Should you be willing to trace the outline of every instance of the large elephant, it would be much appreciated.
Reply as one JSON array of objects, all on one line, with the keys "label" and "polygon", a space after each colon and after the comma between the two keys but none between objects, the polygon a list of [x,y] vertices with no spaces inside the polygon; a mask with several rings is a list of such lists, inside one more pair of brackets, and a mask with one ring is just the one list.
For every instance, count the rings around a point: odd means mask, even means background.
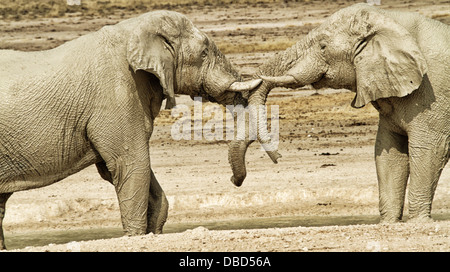
[{"label": "large elephant", "polygon": [[351,105],[357,109],[371,102],[379,112],[379,125],[375,146],[375,158],[379,189],[379,206],[382,222],[395,222],[402,219],[407,183],[409,176],[409,217],[412,221],[431,220],[432,201],[440,175],[450,156],[450,49],[450,26],[414,13],[384,10],[363,4],[357,4],[338,11],[291,48],[277,54],[260,67],[259,74],[264,81],[260,88],[262,94],[277,86],[298,87],[311,84],[316,88],[328,87],[349,89],[356,93]]},{"label": "large elephant", "polygon": [[98,31],[81,37],[51,50],[36,52],[0,50],[0,248],[5,248],[1,226],[4,215],[6,202],[13,192],[45,186],[60,180],[92,164],[96,164],[99,174],[114,185],[117,193],[123,226],[126,234],[133,235],[161,232],[167,216],[168,202],[151,169],[149,153],[149,139],[153,130],[153,122],[166,98],[166,109],[175,106],[175,94],[184,94],[203,97],[224,105],[247,105],[246,96],[261,83],[261,78],[243,82],[240,76],[210,38],[194,26],[185,16],[175,12],[157,11],[126,20],[116,25],[104,27]]}]

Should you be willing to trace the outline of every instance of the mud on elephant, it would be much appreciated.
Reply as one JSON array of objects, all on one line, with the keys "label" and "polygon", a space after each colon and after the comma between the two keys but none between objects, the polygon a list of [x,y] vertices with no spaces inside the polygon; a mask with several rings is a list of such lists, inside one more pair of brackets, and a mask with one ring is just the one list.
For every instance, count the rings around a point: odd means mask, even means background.
[{"label": "mud on elephant", "polygon": [[322,25],[315,29],[291,48],[277,54],[260,67],[259,75],[264,81],[260,88],[262,94],[277,86],[296,88],[311,84],[316,88],[328,87],[335,88],[345,88],[355,92],[355,97],[351,104],[356,109],[370,103],[379,111],[379,125],[375,146],[375,157],[379,188],[379,206],[382,222],[394,222],[402,219],[407,183],[409,177],[409,218],[415,220],[430,220],[433,198],[440,175],[450,156],[450,82],[448,78],[450,71],[450,26],[414,13],[383,10],[363,4],[358,4],[341,10],[329,17]]},{"label": "mud on elephant", "polygon": [[149,139],[153,130],[153,121],[157,117],[164,99],[168,108],[175,106],[175,94],[184,94],[203,97],[225,105],[248,105],[242,94],[246,95],[261,83],[260,79],[243,82],[240,76],[210,38],[194,26],[185,16],[175,12],[155,11],[133,18],[76,39],[51,50],[35,52],[23,52],[0,49],[0,248],[5,248],[1,226],[5,213],[5,203],[13,192],[45,186],[58,181],[92,164],[96,165],[101,176],[115,186],[125,233],[129,235],[161,232],[167,216],[168,202],[151,168],[149,150]]}]

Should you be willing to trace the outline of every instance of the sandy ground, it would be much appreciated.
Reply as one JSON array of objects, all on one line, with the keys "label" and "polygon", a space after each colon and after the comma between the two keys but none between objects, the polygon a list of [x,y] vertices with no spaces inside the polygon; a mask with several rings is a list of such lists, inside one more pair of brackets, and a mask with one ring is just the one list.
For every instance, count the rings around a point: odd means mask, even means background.
[{"label": "sandy ground", "polygon": [[[207,230],[210,222],[224,223],[256,219],[285,220],[291,216],[324,218],[329,217],[370,216],[376,220],[378,213],[378,192],[374,161],[373,148],[378,120],[377,113],[370,105],[358,111],[349,107],[353,94],[344,90],[312,90],[304,88],[300,90],[275,90],[270,94],[268,104],[278,106],[280,117],[280,141],[279,150],[283,157],[277,165],[273,164],[258,144],[252,145],[247,154],[247,178],[242,187],[236,188],[229,181],[231,173],[227,158],[227,141],[174,141],[169,132],[174,121],[167,110],[162,112],[151,140],[152,169],[167,195],[170,205],[167,227],[186,223],[198,226],[180,233],[113,238],[33,247],[25,247],[18,251],[450,251],[450,170],[448,165],[444,170],[437,189],[433,206],[433,217],[437,220],[431,223],[365,224],[342,226],[305,227],[300,225],[292,227],[271,227],[255,229]],[[79,229],[120,228],[120,216],[113,186],[101,179],[93,166],[60,182],[44,188],[15,193],[8,202],[4,226],[7,246],[9,237],[26,233],[38,233],[42,231],[67,231]],[[273,4],[256,4],[251,6],[215,7],[193,7],[176,10],[184,13],[219,44],[268,43],[279,40],[297,40],[333,12],[357,1],[307,1],[307,3]],[[75,14],[69,17],[18,21],[0,21],[0,47],[24,50],[40,50],[50,48],[77,37],[134,15],[124,13],[103,18],[80,18]],[[419,12],[449,24],[448,1],[382,1],[384,8]],[[245,76],[252,74],[257,66],[275,52],[230,53],[226,55]],[[177,102],[192,105],[191,98],[180,96]]]}]

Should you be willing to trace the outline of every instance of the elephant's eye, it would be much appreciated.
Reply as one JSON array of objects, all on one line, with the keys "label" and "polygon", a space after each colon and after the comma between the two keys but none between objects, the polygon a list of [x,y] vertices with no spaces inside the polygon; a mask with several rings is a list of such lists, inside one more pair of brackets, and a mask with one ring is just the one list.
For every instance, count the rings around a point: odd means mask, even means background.
[{"label": "elephant's eye", "polygon": [[203,59],[207,57],[208,55],[208,48],[206,48],[202,51],[201,56]]},{"label": "elephant's eye", "polygon": [[327,35],[323,34],[319,34],[316,38],[316,40],[318,44],[321,51],[324,51],[327,47],[330,40],[330,39]]}]

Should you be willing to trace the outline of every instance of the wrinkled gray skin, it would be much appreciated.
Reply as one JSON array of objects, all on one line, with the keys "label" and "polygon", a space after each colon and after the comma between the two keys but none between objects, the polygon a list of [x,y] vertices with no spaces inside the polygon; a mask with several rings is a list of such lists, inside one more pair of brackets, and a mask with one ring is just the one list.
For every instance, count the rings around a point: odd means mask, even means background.
[{"label": "wrinkled gray skin", "polygon": [[247,100],[243,99],[242,92],[247,94],[260,83],[261,79],[240,83],[240,76],[207,36],[196,28],[185,16],[174,12],[158,11],[127,20],[113,26],[107,26],[94,33],[84,36],[51,50],[36,52],[22,52],[0,49],[0,248],[5,248],[1,226],[7,200],[13,192],[46,186],[62,179],[92,164],[96,165],[101,176],[114,185],[117,193],[125,234],[138,235],[150,232],[160,233],[167,216],[168,202],[150,167],[149,141],[153,128],[153,121],[160,111],[162,101],[167,97],[167,107],[175,106],[175,93],[202,97],[226,105],[247,104]]},{"label": "wrinkled gray skin", "polygon": [[[278,153],[277,146],[275,146],[268,134],[267,125],[267,118],[264,106],[268,95],[271,89],[267,83],[268,82],[263,82],[258,89],[252,92],[248,100],[248,105],[247,109],[249,114],[248,118],[246,118],[244,139],[239,139],[237,138],[230,142],[229,147],[229,161],[234,175],[231,178],[231,182],[236,186],[241,186],[247,174],[246,169],[245,154],[250,144],[255,141],[249,135],[256,135],[259,142],[265,150],[268,155],[275,164],[278,163],[278,159],[282,157],[282,155]],[[250,126],[250,119],[255,120],[256,127]],[[249,133],[254,128],[256,132]]]},{"label": "wrinkled gray skin", "polygon": [[382,222],[398,222],[402,217],[407,182],[409,176],[409,218],[414,221],[431,220],[432,201],[440,175],[449,158],[450,126],[450,26],[414,13],[388,11],[362,4],[358,4],[339,11],[330,17],[320,26],[291,48],[277,54],[260,68],[260,75],[265,81],[259,88],[272,88],[276,86],[295,87],[311,84],[316,88],[326,87],[351,89],[356,93],[352,106],[358,108],[370,103],[379,111],[379,125],[375,146],[375,157],[379,188],[379,206]]}]

